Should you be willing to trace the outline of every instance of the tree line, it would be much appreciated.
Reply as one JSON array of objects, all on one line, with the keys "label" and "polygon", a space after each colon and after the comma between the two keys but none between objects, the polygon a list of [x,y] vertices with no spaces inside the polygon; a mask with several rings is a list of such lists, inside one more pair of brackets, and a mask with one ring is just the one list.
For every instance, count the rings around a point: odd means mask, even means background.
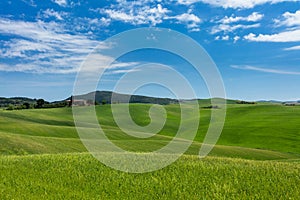
[{"label": "tree line", "polygon": [[25,102],[21,103],[19,102],[16,104],[9,104],[8,106],[4,106],[7,107],[4,109],[9,110],[15,110],[30,109],[34,109],[51,108],[57,108],[64,107],[68,106],[68,102],[64,101],[59,102],[55,102],[51,103],[46,101],[43,99],[37,99],[36,101],[32,103],[33,102]]}]

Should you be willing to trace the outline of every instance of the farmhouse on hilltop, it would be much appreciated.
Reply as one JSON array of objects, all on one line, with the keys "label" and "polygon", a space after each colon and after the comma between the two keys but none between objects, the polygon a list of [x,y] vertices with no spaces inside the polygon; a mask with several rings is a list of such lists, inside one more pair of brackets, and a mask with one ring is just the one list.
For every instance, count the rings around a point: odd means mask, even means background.
[{"label": "farmhouse on hilltop", "polygon": [[67,100],[67,102],[68,102],[70,106],[89,106],[93,105],[93,104],[91,100],[79,99],[75,99],[70,100]]}]

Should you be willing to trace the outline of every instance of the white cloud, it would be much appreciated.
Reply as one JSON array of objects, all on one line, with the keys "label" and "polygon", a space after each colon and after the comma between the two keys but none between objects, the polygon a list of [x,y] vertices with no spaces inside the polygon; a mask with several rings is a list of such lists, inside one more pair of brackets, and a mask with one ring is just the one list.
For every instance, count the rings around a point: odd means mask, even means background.
[{"label": "white cloud", "polygon": [[233,16],[229,17],[227,16],[223,18],[223,19],[219,21],[224,24],[228,24],[242,21],[251,22],[256,22],[261,20],[264,16],[264,15],[257,12],[253,12],[252,14],[246,17],[236,16],[238,17]]},{"label": "white cloud", "polygon": [[201,21],[201,19],[195,15],[194,14],[184,13],[183,14],[174,16],[172,17],[168,17],[171,19],[176,19],[180,22],[185,22],[200,23]]},{"label": "white cloud", "polygon": [[[130,24],[135,25],[140,25],[145,24],[155,26],[162,23],[167,20],[170,20],[175,23],[185,24],[187,28],[190,32],[196,32],[200,31],[199,24],[203,21],[199,17],[192,13],[192,9],[191,8],[185,13],[175,15],[171,15],[172,11],[165,7],[161,3],[162,1],[145,0],[137,1],[132,1],[118,0],[117,4],[113,4],[108,7],[103,8],[91,9],[90,10],[95,12],[99,12],[102,14],[106,15],[106,19],[113,21],[119,21]],[[167,1],[166,4],[171,4],[172,2]]]},{"label": "white cloud", "polygon": [[[34,22],[15,21],[7,19],[0,18],[0,34],[4,34],[11,35],[13,39],[8,40],[1,46],[0,55],[0,71],[11,71],[35,73],[75,73],[78,71],[81,64],[94,49],[96,46],[100,49],[110,49],[112,44],[107,44],[94,40],[89,39],[87,36],[81,35],[73,35],[66,33],[67,31],[57,24],[52,22],[48,23],[42,21]],[[83,69],[88,73],[93,73],[97,70],[106,67],[104,63],[109,63],[115,60],[112,57],[99,54],[95,55],[86,62],[87,68]],[[135,62],[115,62],[110,67],[111,70],[119,70],[139,64]]]},{"label": "white cloud", "polygon": [[[110,24],[111,20],[107,18],[103,17],[101,17],[99,21],[100,21],[100,24],[104,26],[108,26]],[[92,21],[89,23],[94,23]]]},{"label": "white cloud", "polygon": [[36,41],[36,42],[55,46],[62,44],[65,46],[63,49],[78,51],[82,51],[84,49],[89,50],[99,42],[93,41],[82,35],[73,35],[65,33],[64,34],[65,30],[58,24],[54,22],[47,23],[42,21],[34,22],[15,21],[6,19],[0,18],[0,33],[14,35],[29,39],[31,41]]},{"label": "white cloud", "polygon": [[278,74],[289,75],[300,75],[300,72],[296,72],[290,71],[281,70],[265,68],[261,68],[253,66],[243,65],[232,65],[231,67],[236,69],[249,70],[254,71],[258,71],[268,73]]},{"label": "white cloud", "polygon": [[294,47],[285,48],[284,50],[288,51],[299,50],[300,50],[300,46],[292,46]]},{"label": "white cloud", "polygon": [[[75,72],[85,58],[96,46],[101,44],[100,42],[92,40],[83,35],[73,35],[65,33],[66,32],[62,27],[55,23],[46,23],[42,21],[34,22],[15,21],[7,19],[0,18],[0,34],[5,34],[14,36],[16,38],[6,41],[1,47],[1,53],[0,57],[2,61],[9,59],[16,63],[12,64],[9,68],[2,66],[2,70],[20,71],[21,70],[34,72],[57,73],[66,73]],[[104,44],[102,48],[108,48]]]},{"label": "white cloud", "polygon": [[114,58],[106,55],[103,55],[99,53],[91,53],[87,58],[83,64],[80,69],[80,73],[85,77],[87,77],[86,81],[90,84],[91,79],[98,81],[98,74],[94,72],[96,72],[103,71],[105,75],[118,74],[133,72],[136,66],[140,65],[142,63],[136,62],[116,62]]},{"label": "white cloud", "polygon": [[178,4],[189,5],[197,2],[201,2],[198,0],[178,0]]},{"label": "white cloud", "polygon": [[66,6],[67,4],[67,0],[52,0],[53,2],[61,6]]},{"label": "white cloud", "polygon": [[[225,32],[225,33],[229,32],[233,32],[238,29],[245,29],[256,28],[260,27],[260,23],[250,24],[249,23],[250,22],[257,22],[261,20],[264,16],[264,15],[257,12],[253,12],[251,15],[243,17],[241,16],[236,16],[232,15],[231,17],[226,16],[222,19],[218,21],[215,21],[219,24],[212,27],[211,33],[214,34],[221,32]],[[249,24],[241,24],[241,22],[249,22],[247,23]],[[235,24],[238,22],[239,22],[239,24]]]},{"label": "white cloud", "polygon": [[0,71],[11,72],[18,72],[37,73],[45,73],[64,74],[71,73],[75,73],[79,70],[76,68],[45,68],[37,63],[23,64],[16,64],[12,66],[13,65],[1,64],[0,62]]},{"label": "white cloud", "polygon": [[163,23],[164,20],[174,20],[176,23],[185,24],[190,31],[200,31],[199,25],[202,21],[199,17],[194,14],[192,14],[190,9],[187,13],[179,14],[181,15],[170,16],[171,10],[168,9],[162,6],[163,5],[152,0],[132,1],[127,1],[119,0],[117,4],[112,5],[108,8],[93,9],[93,11],[97,11],[108,16],[106,17],[111,20],[120,21],[130,24],[135,25],[148,24],[154,26]]},{"label": "white cloud", "polygon": [[59,13],[55,11],[52,9],[48,9],[44,11],[43,12],[43,17],[47,18],[52,17],[54,17],[58,20],[63,20],[63,17],[66,16],[66,13],[62,12]]},{"label": "white cloud", "polygon": [[178,3],[180,4],[189,5],[195,3],[200,2],[214,6],[219,7],[228,8],[232,8],[236,9],[240,8],[243,9],[247,9],[252,8],[256,6],[261,5],[268,3],[273,4],[284,2],[299,2],[299,0],[179,0]]},{"label": "white cloud", "polygon": [[225,35],[223,36],[216,36],[215,39],[216,41],[221,40],[226,41],[230,40],[230,36],[229,35]]},{"label": "white cloud", "polygon": [[106,70],[105,75],[114,74],[124,74],[133,72],[137,72],[141,70],[139,69],[121,69],[119,70],[107,71]]},{"label": "white cloud", "polygon": [[244,39],[251,41],[262,42],[299,42],[300,40],[300,30],[290,30],[292,31],[287,31],[275,34],[267,35],[262,34],[256,35],[253,33],[247,34],[249,35],[244,36]]},{"label": "white cloud", "polygon": [[14,57],[21,57],[25,58],[27,57],[26,52],[32,51],[39,52],[44,52],[48,51],[53,50],[51,46],[41,43],[33,42],[28,40],[20,39],[13,39],[9,42],[6,42],[5,45],[6,49],[4,50],[3,48],[2,52],[2,56],[11,58]]},{"label": "white cloud", "polygon": [[227,35],[225,36],[224,37],[223,35],[222,40],[227,41],[229,40],[229,36]]},{"label": "white cloud", "polygon": [[257,24],[247,25],[239,24],[235,25],[221,24],[213,27],[211,33],[214,34],[221,32],[232,32],[238,29],[247,29],[256,28],[260,27],[260,23],[255,23]]},{"label": "white cloud", "polygon": [[65,23],[65,27],[66,27],[70,30],[74,30],[78,32],[86,32],[88,35],[95,36],[95,33],[101,31],[106,31],[104,28],[110,25],[111,21],[111,19],[103,17],[97,18],[98,17],[93,18],[85,17],[82,18],[80,17],[73,19],[71,23],[69,22]]},{"label": "white cloud", "polygon": [[134,66],[141,64],[138,62],[125,62],[127,63],[121,62],[114,62],[110,67],[110,69],[123,68]]},{"label": "white cloud", "polygon": [[286,12],[282,15],[283,19],[283,20],[276,19],[275,22],[278,26],[286,26],[290,27],[295,26],[300,26],[300,10],[299,10],[294,13]]},{"label": "white cloud", "polygon": [[188,29],[193,32],[197,32],[200,31],[199,25],[202,21],[199,17],[191,13],[184,13],[182,14],[174,16],[166,17],[164,18],[167,19],[176,19],[178,24],[179,23],[186,24]]},{"label": "white cloud", "polygon": [[[124,2],[123,2],[114,9],[101,9],[100,12],[101,12],[108,15],[110,19],[132,24],[136,25],[141,24],[150,24],[154,25],[162,23],[163,19],[166,15],[166,14],[170,12],[167,8],[163,8],[161,4],[158,4],[154,6],[156,7],[151,7],[147,5],[141,5],[134,2],[130,4],[127,3],[125,7],[123,7],[119,6],[124,4]],[[139,5],[136,7],[134,6]]]},{"label": "white cloud", "polygon": [[[108,9],[103,11],[105,12],[104,13],[108,15],[111,19],[127,22],[131,22],[135,24],[139,24],[146,23],[143,21],[144,19],[145,18],[140,16],[137,18],[132,14],[127,14],[121,11],[111,10],[112,9]],[[141,19],[142,18],[142,21]]]},{"label": "white cloud", "polygon": [[235,36],[233,39],[234,43],[235,43],[240,39],[242,38],[239,36]]},{"label": "white cloud", "polygon": [[[283,26],[290,27],[284,31],[278,33],[272,34],[259,34],[257,35],[253,33],[247,34],[249,35],[244,36],[244,39],[251,41],[262,42],[299,42],[300,40],[300,10],[299,10],[294,13],[286,12],[282,15],[282,20],[278,19],[274,20],[276,26]],[[290,47],[292,48],[287,48],[283,50],[298,50],[297,47]]]},{"label": "white cloud", "polygon": [[199,28],[192,28],[188,31],[193,32],[200,32],[202,30]]}]

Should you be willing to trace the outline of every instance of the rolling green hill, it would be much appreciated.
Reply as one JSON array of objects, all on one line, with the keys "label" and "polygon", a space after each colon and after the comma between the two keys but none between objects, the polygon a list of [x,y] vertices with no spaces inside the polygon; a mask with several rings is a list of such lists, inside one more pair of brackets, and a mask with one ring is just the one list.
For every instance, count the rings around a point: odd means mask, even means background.
[{"label": "rolling green hill", "polygon": [[[130,174],[116,171],[105,166],[90,156],[78,137],[74,124],[71,108],[16,110],[12,111],[0,110],[0,199],[38,199],[42,198],[55,199],[144,199],[237,199],[295,199],[299,198],[300,142],[300,106],[289,107],[280,105],[266,104],[247,105],[241,104],[229,104],[224,128],[218,143],[207,158],[200,160],[198,156],[199,150],[210,120],[211,109],[200,109],[201,116],[199,129],[195,140],[183,157],[173,164],[159,171],[143,174]],[[164,105],[167,112],[167,120],[165,126],[156,136],[145,139],[138,139],[127,135],[120,130],[113,119],[110,105],[96,106],[97,115],[102,127],[106,134],[113,143],[129,151],[152,151],[160,148],[167,144],[176,133],[180,120],[180,109],[178,104]],[[151,104],[130,104],[130,112],[133,119],[138,125],[145,126],[151,121],[148,114]],[[200,102],[202,107],[206,102]]]},{"label": "rolling green hill", "polygon": [[[219,148],[224,146],[234,148],[239,148],[251,149],[276,152],[296,156],[300,155],[300,149],[298,145],[300,142],[300,107],[289,107],[278,105],[229,105],[225,125],[222,134],[218,142]],[[35,141],[35,144],[41,143],[47,153],[51,153],[51,143],[55,144],[59,140],[69,150],[63,152],[85,151],[85,147],[82,147],[74,125],[71,108],[59,108],[53,109],[6,111],[0,111],[0,143],[6,145],[1,145],[1,154],[14,154],[10,147],[15,146],[14,142],[8,144],[2,141],[14,141],[14,138],[20,138],[15,141]],[[148,149],[152,151],[151,146],[158,148],[171,140],[171,137],[175,135],[180,122],[180,110],[178,105],[174,104],[165,106],[168,116],[165,126],[157,136],[147,139],[136,139],[125,134],[118,128],[112,116],[110,105],[98,106],[96,108],[101,125],[108,137],[122,147],[134,149],[142,143],[148,144],[153,142]],[[151,105],[147,104],[131,104],[130,109],[133,120],[140,125],[147,125],[150,121],[148,111]],[[201,116],[199,129],[194,144],[197,147],[190,149],[197,149],[200,145],[206,133],[210,119],[211,109],[200,109]],[[26,154],[26,148],[20,150],[23,145],[17,150]],[[190,154],[197,154],[197,151],[189,150]],[[34,152],[35,147],[27,153]],[[43,153],[40,149],[37,153]],[[134,146],[135,141],[138,145]],[[72,148],[73,143],[76,147]],[[31,142],[25,142],[25,145]],[[158,143],[155,147],[154,143]],[[130,145],[125,144],[130,142]]]}]

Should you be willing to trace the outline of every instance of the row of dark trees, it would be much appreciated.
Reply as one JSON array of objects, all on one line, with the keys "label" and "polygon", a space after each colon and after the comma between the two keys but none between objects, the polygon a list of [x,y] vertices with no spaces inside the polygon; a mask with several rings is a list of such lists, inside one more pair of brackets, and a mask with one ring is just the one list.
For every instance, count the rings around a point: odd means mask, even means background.
[{"label": "row of dark trees", "polygon": [[37,99],[35,103],[24,102],[23,104],[19,104],[15,105],[11,104],[5,109],[8,110],[16,110],[29,109],[33,109],[50,108],[55,108],[64,107],[68,106],[68,103],[64,101],[51,103],[48,102],[43,99]]},{"label": "row of dark trees", "polygon": [[252,102],[244,101],[238,101],[235,103],[240,104],[256,104],[256,102]]}]

